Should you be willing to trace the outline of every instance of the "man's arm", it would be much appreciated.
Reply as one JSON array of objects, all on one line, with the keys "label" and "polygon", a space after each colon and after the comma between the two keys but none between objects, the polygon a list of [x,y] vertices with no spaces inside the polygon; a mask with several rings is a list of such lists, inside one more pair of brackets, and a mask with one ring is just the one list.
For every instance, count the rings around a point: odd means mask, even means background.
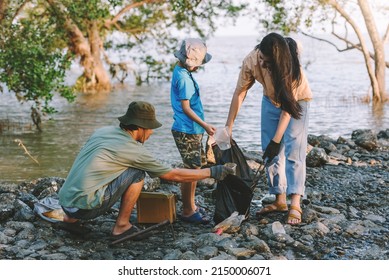
[{"label": "man's arm", "polygon": [[201,169],[174,169],[163,175],[159,177],[165,180],[179,182],[191,182],[196,181],[207,178],[213,178],[217,180],[223,180],[226,176],[230,174],[234,174],[233,168],[227,166],[221,165],[216,165],[209,168]]},{"label": "man's arm", "polygon": [[201,180],[207,178],[211,177],[210,168],[200,169],[189,169],[175,168],[177,169],[173,169],[169,172],[164,174],[165,175],[160,176],[160,178],[168,181],[179,182],[189,182]]}]

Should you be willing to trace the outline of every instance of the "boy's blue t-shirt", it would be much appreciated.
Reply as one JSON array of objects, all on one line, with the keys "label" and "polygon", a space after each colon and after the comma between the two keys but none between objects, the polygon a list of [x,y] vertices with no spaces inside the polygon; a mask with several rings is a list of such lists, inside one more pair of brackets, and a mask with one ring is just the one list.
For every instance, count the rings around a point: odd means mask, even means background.
[{"label": "boy's blue t-shirt", "polygon": [[189,100],[190,106],[193,111],[204,121],[204,113],[203,108],[200,97],[199,88],[197,83],[192,76],[190,72],[186,69],[176,65],[174,69],[171,84],[171,103],[174,113],[174,122],[172,128],[172,130],[189,134],[202,134],[206,131],[202,127],[187,116],[183,111],[181,104],[181,100]]}]

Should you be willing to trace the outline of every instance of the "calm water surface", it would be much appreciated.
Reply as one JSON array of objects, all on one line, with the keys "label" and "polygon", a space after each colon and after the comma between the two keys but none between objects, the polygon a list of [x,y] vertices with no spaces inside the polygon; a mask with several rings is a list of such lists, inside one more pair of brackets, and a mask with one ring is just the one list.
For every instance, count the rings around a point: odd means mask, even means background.
[{"label": "calm water surface", "polygon": [[[39,133],[29,127],[30,104],[20,105],[11,94],[0,94],[0,121],[7,120],[19,122],[27,126],[23,129],[6,129],[0,132],[0,181],[17,182],[51,176],[66,177],[74,159],[82,145],[96,128],[106,125],[118,125],[117,117],[125,113],[129,103],[134,100],[146,100],[155,105],[158,117],[164,126],[156,130],[146,145],[158,159],[169,164],[180,160],[170,130],[172,123],[172,115],[169,96],[170,82],[160,82],[138,87],[129,82],[123,87],[118,87],[109,95],[98,98],[80,98],[76,103],[68,104],[63,100],[55,99],[54,106],[60,111],[44,124],[44,131]],[[311,103],[309,133],[317,135],[325,134],[335,138],[339,136],[350,137],[352,131],[356,129],[370,128],[377,132],[389,128],[389,104],[374,111],[372,105],[359,101],[369,94],[369,82],[362,57],[359,52],[338,53],[334,48],[323,43],[305,38],[301,38],[304,47],[302,59],[315,98]],[[257,43],[255,37],[239,37],[231,38],[226,37],[213,39],[208,42],[208,48],[213,57],[203,70],[194,75],[200,85],[206,120],[218,127],[224,126],[242,59]],[[262,93],[261,88],[257,83],[249,92],[236,120],[233,132],[234,138],[241,147],[249,151],[260,151],[260,109]],[[33,157],[38,160],[39,165],[34,162],[14,140],[19,138]],[[76,67],[69,76],[77,74]],[[387,83],[389,83],[389,71],[387,71]]]}]

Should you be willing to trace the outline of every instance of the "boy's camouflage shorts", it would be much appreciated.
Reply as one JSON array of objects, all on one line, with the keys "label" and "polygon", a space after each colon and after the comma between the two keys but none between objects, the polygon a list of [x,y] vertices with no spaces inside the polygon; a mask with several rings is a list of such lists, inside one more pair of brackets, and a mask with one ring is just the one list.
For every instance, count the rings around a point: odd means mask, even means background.
[{"label": "boy's camouflage shorts", "polygon": [[184,164],[184,167],[192,169],[199,168],[207,164],[206,154],[205,154],[202,142],[203,134],[188,134],[172,130],[172,134]]}]

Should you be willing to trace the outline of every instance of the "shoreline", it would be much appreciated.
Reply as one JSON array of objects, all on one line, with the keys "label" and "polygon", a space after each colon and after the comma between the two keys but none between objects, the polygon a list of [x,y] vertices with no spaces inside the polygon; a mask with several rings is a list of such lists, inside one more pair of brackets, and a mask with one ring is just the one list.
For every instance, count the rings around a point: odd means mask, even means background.
[{"label": "shoreline", "polygon": [[[110,232],[117,215],[116,206],[107,214],[82,224],[91,232],[80,236],[58,228],[54,224],[42,219],[33,212],[33,205],[37,200],[55,194],[63,183],[65,179],[56,177],[42,178],[19,184],[0,184],[0,259],[41,260],[239,260],[389,260],[389,157],[389,129],[375,134],[368,130],[355,130],[351,140],[340,137],[336,140],[323,136],[309,136],[310,150],[307,157],[307,173],[306,194],[303,199],[303,223],[295,227],[285,224],[286,213],[274,213],[258,218],[254,214],[265,204],[272,202],[273,197],[267,195],[267,184],[264,174],[255,189],[248,219],[242,223],[238,229],[226,231],[219,236],[212,231],[214,225],[193,225],[182,222],[179,218],[173,223],[171,228],[162,228],[143,241],[126,241],[114,246],[110,246]],[[211,218],[213,214],[215,182],[206,179],[200,183],[196,191],[198,203],[206,209]],[[175,194],[177,198],[177,216],[181,213],[181,206],[179,185],[157,180],[147,180],[146,189]],[[246,154],[247,161],[254,171],[260,163],[260,154]],[[132,214],[131,220],[136,224],[136,213]],[[151,224],[141,224],[140,227],[147,227]]]}]

